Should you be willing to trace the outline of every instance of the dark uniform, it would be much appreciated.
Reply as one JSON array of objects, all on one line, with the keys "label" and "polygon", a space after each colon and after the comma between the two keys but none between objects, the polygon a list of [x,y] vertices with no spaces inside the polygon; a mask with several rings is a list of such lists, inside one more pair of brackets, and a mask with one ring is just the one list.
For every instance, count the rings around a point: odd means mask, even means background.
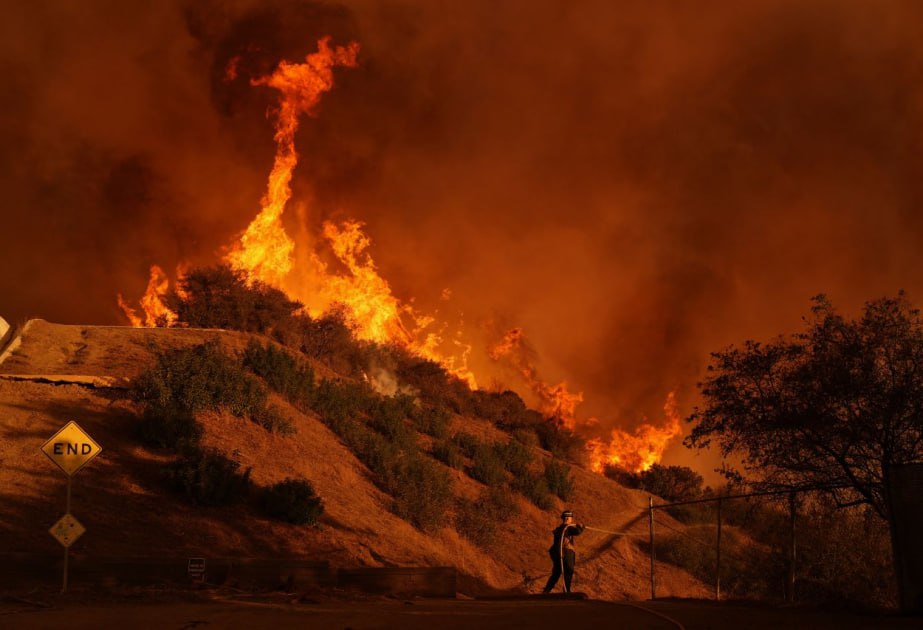
[{"label": "dark uniform", "polygon": [[[579,535],[584,531],[585,527],[579,524],[562,524],[553,531],[554,537],[553,543],[548,551],[553,563],[552,573],[542,593],[548,593],[554,588],[563,571],[565,592],[570,592],[575,563],[574,537]],[[571,516],[570,512],[565,512],[561,517]]]}]

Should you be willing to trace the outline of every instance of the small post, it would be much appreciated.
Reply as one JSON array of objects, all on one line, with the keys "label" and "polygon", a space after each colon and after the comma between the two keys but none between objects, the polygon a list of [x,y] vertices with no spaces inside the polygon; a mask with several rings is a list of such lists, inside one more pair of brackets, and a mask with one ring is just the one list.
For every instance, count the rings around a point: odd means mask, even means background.
[{"label": "small post", "polygon": [[[69,554],[69,547],[65,545],[64,550],[63,576],[62,585],[62,593],[66,593],[68,584]],[[71,508],[72,475],[68,475],[67,478],[66,503],[66,509],[65,514],[70,514]]]},{"label": "small post", "polygon": [[722,499],[719,497],[717,501],[717,525],[716,548],[715,592],[714,596],[716,601],[720,601],[721,561],[721,547],[722,525]]},{"label": "small post", "polygon": [[789,495],[790,521],[790,551],[787,600],[792,604],[795,599],[796,560],[796,494],[793,490]]},{"label": "small post", "polygon": [[655,576],[655,551],[654,518],[653,497],[649,497],[649,525],[650,561],[650,574],[651,596],[652,600],[656,599]]}]

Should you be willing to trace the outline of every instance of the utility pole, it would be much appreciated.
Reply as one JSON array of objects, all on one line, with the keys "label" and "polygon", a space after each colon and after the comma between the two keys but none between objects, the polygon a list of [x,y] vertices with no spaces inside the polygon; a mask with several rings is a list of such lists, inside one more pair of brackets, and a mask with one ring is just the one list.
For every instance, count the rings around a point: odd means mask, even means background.
[{"label": "utility pole", "polygon": [[651,596],[651,600],[656,599],[655,574],[655,554],[654,517],[653,497],[649,497],[649,527],[650,559],[650,574]]},{"label": "utility pole", "polygon": [[794,603],[795,595],[796,557],[796,494],[793,490],[789,495],[790,521],[790,551],[787,600],[791,603]]},{"label": "utility pole", "polygon": [[718,497],[717,504],[717,525],[716,548],[715,590],[714,595],[716,601],[720,600],[721,565],[721,548],[722,526],[722,499]]}]

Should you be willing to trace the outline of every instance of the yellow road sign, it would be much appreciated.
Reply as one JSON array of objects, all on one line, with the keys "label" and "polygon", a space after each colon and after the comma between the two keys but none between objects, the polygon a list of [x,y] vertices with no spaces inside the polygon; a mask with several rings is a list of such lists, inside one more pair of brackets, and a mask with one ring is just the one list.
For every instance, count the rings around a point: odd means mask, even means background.
[{"label": "yellow road sign", "polygon": [[68,513],[61,518],[51,527],[49,531],[53,537],[57,539],[60,544],[66,548],[68,548],[86,531],[85,527],[70,514]]},{"label": "yellow road sign", "polygon": [[70,477],[72,475],[101,452],[101,447],[72,420],[44,443],[41,450]]}]

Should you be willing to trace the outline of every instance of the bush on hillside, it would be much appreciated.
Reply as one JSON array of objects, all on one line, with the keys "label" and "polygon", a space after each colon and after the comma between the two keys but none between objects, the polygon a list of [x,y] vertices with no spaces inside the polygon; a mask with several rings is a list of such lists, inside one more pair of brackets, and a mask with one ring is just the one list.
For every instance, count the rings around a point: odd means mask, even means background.
[{"label": "bush on hillside", "polygon": [[337,381],[328,379],[320,382],[316,389],[314,397],[313,408],[327,424],[334,424],[356,418],[367,413],[376,404],[376,395],[366,384],[347,381]]},{"label": "bush on hillside", "polygon": [[315,525],[324,509],[323,502],[316,494],[314,488],[307,480],[287,479],[264,489],[261,494],[261,507],[268,516],[275,519],[299,525]]},{"label": "bush on hillside", "polygon": [[300,345],[299,349],[307,355],[322,362],[338,373],[356,378],[360,377],[369,366],[368,347],[356,339],[348,323],[345,309],[341,307],[332,309],[319,318],[306,322],[302,327]]},{"label": "bush on hillside", "polygon": [[532,450],[539,447],[539,441],[534,429],[521,428],[523,429],[517,429],[513,431],[512,435],[515,440],[530,450]]},{"label": "bush on hillside", "polygon": [[433,457],[454,469],[462,469],[464,465],[464,456],[456,443],[451,440],[445,439],[434,444],[433,449]]},{"label": "bush on hillside", "polygon": [[434,406],[448,409],[456,413],[463,414],[470,412],[472,393],[465,382],[451,374],[441,365],[433,361],[415,356],[403,351],[394,349],[393,354],[397,363],[396,374],[399,380],[419,392],[421,398],[427,401]]},{"label": "bush on hillside", "polygon": [[369,405],[370,425],[385,436],[388,440],[403,448],[410,448],[414,446],[416,441],[416,435],[406,422],[407,412],[406,400],[399,397],[379,397]]},{"label": "bush on hillside", "polygon": [[478,450],[481,448],[481,441],[475,436],[471,434],[463,432],[459,432],[452,437],[452,441],[456,444],[464,456],[473,459]]},{"label": "bush on hillside", "polygon": [[498,456],[497,451],[491,444],[480,444],[474,454],[472,465],[468,472],[471,477],[490,487],[502,485],[506,480],[506,473],[501,460]]},{"label": "bush on hillside", "polygon": [[182,451],[194,448],[199,444],[203,431],[201,426],[190,411],[176,408],[146,407],[136,427],[137,438],[144,444],[148,446],[176,451]]},{"label": "bush on hillside", "polygon": [[505,443],[498,443],[494,445],[496,455],[504,469],[515,475],[523,474],[528,471],[529,467],[533,460],[533,454],[531,450],[518,441],[512,440]]},{"label": "bush on hillside", "polygon": [[459,534],[467,538],[480,547],[486,549],[492,548],[495,544],[495,537],[498,526],[514,516],[518,511],[516,504],[508,493],[498,488],[490,488],[483,491],[475,502],[464,499],[458,499],[455,517],[455,527]]},{"label": "bush on hillside", "polygon": [[395,463],[391,471],[391,482],[393,486],[391,493],[394,498],[393,510],[395,514],[425,531],[435,531],[445,523],[447,511],[453,497],[451,479],[448,473],[431,460],[414,455],[404,457]]},{"label": "bush on hillside", "polygon": [[528,499],[537,507],[543,510],[550,510],[554,505],[554,501],[544,476],[531,473],[528,473],[515,477],[511,486]]},{"label": "bush on hillside", "polygon": [[158,355],[155,366],[139,376],[132,384],[131,395],[134,400],[153,409],[177,409],[192,412],[225,408],[235,415],[243,416],[263,407],[268,393],[258,382],[241,368],[237,361],[225,353],[215,340],[200,345],[166,351]]},{"label": "bush on hillside", "polygon": [[287,436],[296,434],[297,430],[294,424],[278,407],[271,405],[267,405],[253,412],[252,417],[253,421],[271,433]]},{"label": "bush on hillside", "polygon": [[410,416],[416,428],[420,431],[435,438],[440,439],[447,437],[450,423],[451,415],[447,409],[440,407],[430,405],[426,405],[414,410]]},{"label": "bush on hillside", "polygon": [[190,502],[205,506],[219,506],[232,504],[245,498],[250,488],[250,468],[241,473],[239,463],[224,457],[218,450],[208,449],[196,449],[185,454],[167,468],[166,477],[172,488],[182,493]]},{"label": "bush on hillside", "polygon": [[543,448],[551,452],[555,457],[580,464],[585,458],[586,448],[584,440],[555,420],[550,419],[534,425],[534,429]]},{"label": "bush on hillside", "polygon": [[243,365],[265,380],[269,387],[296,405],[303,408],[310,406],[314,389],[314,373],[310,366],[298,360],[289,353],[268,343],[264,346],[255,340],[251,340],[246,349],[243,358]]},{"label": "bush on hillside", "polygon": [[489,420],[505,431],[511,432],[517,429],[530,428],[543,421],[542,415],[536,411],[529,409],[519,395],[510,390],[499,392],[491,392],[479,390],[471,393],[473,404],[473,413],[479,417]]},{"label": "bush on hillside", "polygon": [[570,466],[562,462],[558,462],[554,460],[550,460],[545,463],[544,470],[544,479],[550,492],[565,501],[569,500],[573,493],[574,487],[574,481],[571,472]]},{"label": "bush on hillside", "polygon": [[193,269],[180,278],[177,290],[167,296],[167,304],[177,315],[179,321],[191,327],[228,329],[265,334],[279,334],[292,329],[295,324],[294,314],[304,307],[300,303],[290,300],[285,293],[259,281],[248,282],[242,272],[236,271],[226,264],[213,267]]}]

